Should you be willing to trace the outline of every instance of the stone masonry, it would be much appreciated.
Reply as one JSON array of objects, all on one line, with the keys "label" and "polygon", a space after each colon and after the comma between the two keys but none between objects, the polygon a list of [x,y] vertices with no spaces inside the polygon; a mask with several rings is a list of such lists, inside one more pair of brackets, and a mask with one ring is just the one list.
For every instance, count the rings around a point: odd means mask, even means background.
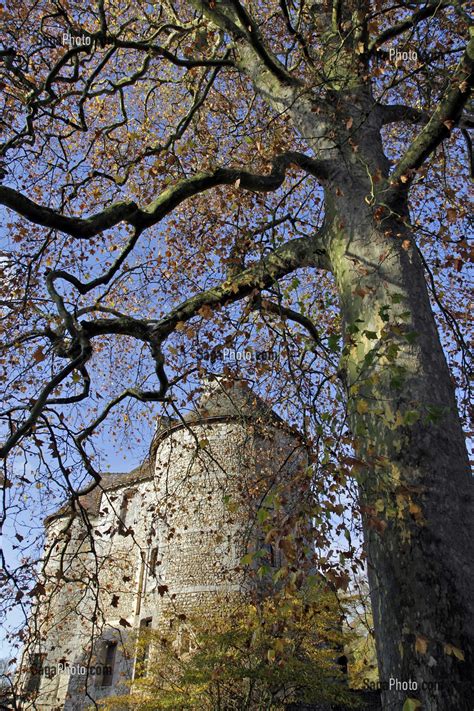
[{"label": "stone masonry", "polygon": [[246,583],[240,561],[244,554],[262,544],[256,518],[259,505],[278,483],[290,479],[298,469],[307,465],[306,453],[297,432],[289,427],[242,382],[228,382],[218,379],[209,382],[195,411],[178,421],[164,420],[158,426],[148,461],[130,473],[105,475],[100,485],[84,495],[75,511],[68,505],[47,519],[44,573],[44,593],[39,597],[30,630],[30,643],[25,646],[22,669],[23,709],[79,711],[94,707],[94,700],[131,689],[137,659],[129,642],[139,628],[166,629],[194,610],[213,607],[226,596],[246,594]]}]

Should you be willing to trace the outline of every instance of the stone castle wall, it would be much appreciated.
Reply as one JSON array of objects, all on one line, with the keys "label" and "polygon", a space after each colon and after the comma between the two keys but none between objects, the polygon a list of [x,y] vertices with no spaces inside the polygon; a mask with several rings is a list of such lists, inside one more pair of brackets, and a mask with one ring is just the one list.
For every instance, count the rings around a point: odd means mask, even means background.
[{"label": "stone castle wall", "polygon": [[101,676],[70,675],[67,669],[51,678],[42,675],[37,699],[24,709],[83,711],[96,699],[128,689],[134,668],[134,633],[145,623],[155,629],[169,629],[171,622],[204,607],[210,609],[225,595],[245,594],[245,576],[239,561],[246,552],[259,545],[259,533],[256,516],[262,501],[277,484],[292,477],[297,469],[305,465],[306,457],[295,434],[272,419],[220,415],[173,426],[157,437],[153,467],[144,468],[122,481],[119,475],[109,478],[106,488],[90,507],[86,516],[76,516],[67,530],[69,511],[49,521],[45,581],[46,592],[39,600],[37,616],[40,634],[32,635],[36,647],[25,651],[46,654],[42,666],[60,670],[60,662],[91,667],[103,662],[108,643],[117,643],[112,684],[104,687]]}]

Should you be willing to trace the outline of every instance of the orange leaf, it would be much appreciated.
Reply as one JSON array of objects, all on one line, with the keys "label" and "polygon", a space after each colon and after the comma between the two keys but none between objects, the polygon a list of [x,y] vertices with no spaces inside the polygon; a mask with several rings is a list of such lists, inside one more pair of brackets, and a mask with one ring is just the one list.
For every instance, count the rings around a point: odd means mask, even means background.
[{"label": "orange leaf", "polygon": [[38,363],[45,360],[46,357],[41,347],[38,347],[34,353],[33,352],[33,357],[36,362]]},{"label": "orange leaf", "polygon": [[210,305],[205,304],[199,309],[198,313],[204,318],[211,318],[213,314],[213,310],[208,306]]},{"label": "orange leaf", "polygon": [[428,641],[426,637],[422,636],[416,636],[415,647],[416,652],[420,654],[426,654],[428,646]]}]

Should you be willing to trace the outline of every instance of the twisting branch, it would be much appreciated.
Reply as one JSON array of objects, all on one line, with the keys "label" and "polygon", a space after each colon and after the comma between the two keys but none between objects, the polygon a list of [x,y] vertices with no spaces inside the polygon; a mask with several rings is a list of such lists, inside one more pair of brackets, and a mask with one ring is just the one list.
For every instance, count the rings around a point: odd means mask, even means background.
[{"label": "twisting branch", "polygon": [[[128,389],[107,407],[94,426],[100,424],[112,408],[126,397],[130,396],[143,401],[162,401],[165,397],[169,384],[164,368],[162,345],[170,334],[180,329],[180,325],[201,314],[201,309],[218,308],[233,303],[270,286],[282,277],[295,270],[307,266],[318,267],[326,265],[326,257],[323,245],[324,229],[319,235],[295,239],[289,241],[255,264],[217,286],[202,292],[186,300],[160,320],[135,319],[129,316],[78,322],[65,308],[64,301],[54,287],[54,281],[64,275],[60,272],[48,273],[49,288],[65,326],[72,336],[68,347],[62,349],[60,356],[70,358],[70,362],[45,385],[39,396],[31,407],[29,415],[20,427],[13,432],[0,450],[0,456],[5,457],[19,441],[30,432],[46,406],[66,402],[77,402],[85,398],[89,391],[88,375],[85,366],[92,354],[92,338],[105,335],[125,335],[147,343],[150,348],[160,386],[159,391],[141,391],[137,389]],[[76,368],[82,373],[84,381],[83,391],[78,395],[67,398],[49,398],[54,391]],[[88,435],[89,429],[81,433],[78,445]],[[67,280],[74,283],[73,277]]]},{"label": "twisting branch", "polygon": [[[399,122],[403,122],[417,124],[427,124],[432,116],[429,112],[403,104],[394,104],[392,105],[379,105],[377,109],[382,121],[382,125]],[[458,128],[469,129],[474,128],[474,116],[464,113],[460,117],[457,123]]]},{"label": "twisting branch", "polygon": [[135,230],[124,249],[109,269],[100,276],[88,282],[82,282],[75,276],[63,270],[56,270],[49,272],[48,276],[50,280],[62,279],[74,286],[81,295],[85,295],[96,287],[108,284],[118,271],[128,256],[133,250],[138,240],[141,233],[139,230]]},{"label": "twisting branch", "polygon": [[121,393],[107,404],[98,417],[88,426],[81,431],[75,438],[76,444],[81,445],[97,428],[108,416],[113,409],[125,399],[132,398],[141,402],[167,402],[166,392],[183,379],[183,374],[169,382],[164,374],[164,379],[160,381],[160,388],[156,391],[145,391],[138,388],[127,388]]},{"label": "twisting branch", "polygon": [[114,47],[126,49],[133,49],[146,52],[150,55],[155,56],[161,56],[166,59],[172,64],[179,67],[190,69],[198,67],[214,67],[218,68],[225,67],[234,67],[235,63],[229,58],[227,54],[222,58],[204,59],[180,58],[164,47],[150,42],[144,41],[122,40],[109,34],[106,39],[106,44]]},{"label": "twisting branch", "polygon": [[88,239],[117,224],[124,220],[129,222],[132,215],[137,212],[137,205],[134,201],[116,203],[90,218],[77,218],[64,215],[59,212],[48,207],[39,205],[18,191],[3,185],[0,188],[0,203],[20,214],[31,222],[62,232],[81,239]]},{"label": "twisting branch", "polygon": [[389,27],[383,31],[369,43],[368,50],[369,54],[376,52],[383,44],[411,29],[425,19],[433,16],[442,9],[453,5],[452,0],[439,0],[435,2],[430,2],[422,8],[418,10],[404,20]]},{"label": "twisting branch", "polygon": [[297,323],[306,329],[316,344],[324,349],[325,347],[321,340],[319,333],[315,325],[311,319],[292,309],[266,299],[262,299],[259,306],[265,311],[276,315]]},{"label": "twisting branch", "polygon": [[244,169],[234,168],[219,168],[210,173],[199,173],[189,178],[180,180],[173,186],[166,189],[153,201],[143,208],[139,208],[134,201],[123,201],[112,205],[100,212],[87,218],[71,217],[45,206],[39,205],[15,189],[5,186],[0,186],[0,203],[10,208],[33,223],[57,230],[79,239],[89,239],[122,222],[130,224],[139,232],[157,223],[186,199],[220,185],[235,185],[240,188],[258,192],[274,191],[283,184],[287,169],[293,164],[323,181],[328,175],[330,164],[327,160],[315,160],[299,152],[289,152],[278,155],[273,159],[271,172],[266,175],[254,174]]},{"label": "twisting branch", "polygon": [[459,63],[444,97],[439,103],[429,120],[401,158],[391,177],[392,185],[408,187],[412,181],[416,170],[422,165],[424,161],[450,133],[458,120],[469,97],[474,83],[474,35],[469,41],[462,59]]},{"label": "twisting branch", "polygon": [[80,368],[85,364],[92,354],[92,350],[90,343],[87,339],[82,338],[81,349],[78,355],[75,357],[65,366],[46,384],[30,409],[30,414],[18,428],[14,430],[0,449],[0,458],[6,457],[13,448],[23,437],[29,433],[46,406],[50,395],[74,370]]},{"label": "twisting branch", "polygon": [[159,320],[138,320],[127,316],[113,319],[95,319],[91,321],[81,321],[81,327],[88,338],[112,334],[127,335],[145,342],[161,344],[178,326],[197,316],[203,307],[218,308],[232,303],[272,285],[279,279],[295,270],[306,266],[326,268],[326,255],[324,247],[324,230],[315,237],[306,237],[290,240],[256,263],[217,286],[199,293],[183,302]]},{"label": "twisting branch", "polygon": [[243,47],[250,51],[254,54],[255,63],[262,65],[276,80],[284,86],[297,87],[300,83],[297,78],[292,75],[267,47],[263,41],[257,24],[238,0],[230,0],[224,5],[201,0],[191,0],[191,4],[200,12],[207,17],[216,25],[228,33],[236,43],[237,65],[240,61]]},{"label": "twisting branch", "polygon": [[314,66],[314,63],[309,51],[307,43],[302,34],[293,26],[287,4],[285,0],[279,0],[279,4],[285,19],[285,23],[288,31],[297,41],[302,49],[304,55],[308,61],[311,66]]}]

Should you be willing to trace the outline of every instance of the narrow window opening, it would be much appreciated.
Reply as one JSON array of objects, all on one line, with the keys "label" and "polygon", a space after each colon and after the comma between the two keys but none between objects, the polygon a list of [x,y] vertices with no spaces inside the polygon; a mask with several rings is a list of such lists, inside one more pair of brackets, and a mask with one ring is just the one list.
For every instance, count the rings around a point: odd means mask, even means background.
[{"label": "narrow window opening", "polygon": [[119,529],[123,531],[126,527],[126,521],[129,510],[129,504],[131,500],[134,496],[137,490],[133,490],[131,491],[126,491],[123,496],[121,502],[118,516],[119,520]]},{"label": "narrow window opening", "polygon": [[136,659],[134,675],[134,679],[142,678],[146,674],[150,653],[150,647],[151,643],[150,636],[150,632],[152,625],[152,617],[144,618],[140,621],[140,628],[138,642],[138,649]]},{"label": "narrow window opening", "polygon": [[125,520],[127,515],[130,497],[130,493],[128,492],[126,493],[125,493],[122,499],[119,512],[119,517],[121,521],[121,522],[125,524]]},{"label": "narrow window opening", "polygon": [[149,566],[149,575],[153,577],[156,577],[156,571],[158,559],[158,547],[154,547],[151,551],[150,555]]},{"label": "narrow window opening", "polygon": [[34,653],[30,660],[30,665],[28,669],[28,674],[25,686],[25,693],[30,694],[34,694],[38,692],[40,687],[42,670],[43,664],[46,654],[42,653]]},{"label": "narrow window opening", "polygon": [[101,687],[108,687],[112,686],[113,680],[117,648],[117,642],[111,641],[107,641],[104,646],[103,658],[103,662],[101,682]]}]

